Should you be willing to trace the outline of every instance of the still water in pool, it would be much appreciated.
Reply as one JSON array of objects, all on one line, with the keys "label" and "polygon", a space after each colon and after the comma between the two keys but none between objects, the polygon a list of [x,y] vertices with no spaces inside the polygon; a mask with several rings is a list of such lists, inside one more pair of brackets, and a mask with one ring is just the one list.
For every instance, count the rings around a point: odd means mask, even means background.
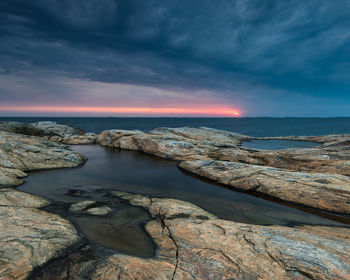
[{"label": "still water in pool", "polygon": [[[117,190],[142,194],[158,197],[176,198],[193,203],[221,218],[239,222],[263,225],[289,225],[300,224],[323,225],[343,225],[350,222],[350,218],[302,210],[245,193],[235,191],[217,184],[191,176],[177,168],[176,163],[137,152],[106,149],[96,145],[88,145],[86,146],[72,146],[74,150],[86,156],[89,160],[82,167],[67,169],[33,172],[19,189],[51,199],[53,202],[67,204],[84,200],[94,200],[100,202],[111,203],[111,197],[105,195],[105,190]],[[147,212],[141,208],[126,205],[114,200],[112,204],[113,212],[107,216],[101,217],[86,215],[71,215],[67,217],[72,220],[91,242],[97,243],[105,247],[140,256],[151,256],[154,252],[153,242],[143,229],[143,226],[150,218]],[[82,193],[85,197],[71,196],[72,191]]]}]

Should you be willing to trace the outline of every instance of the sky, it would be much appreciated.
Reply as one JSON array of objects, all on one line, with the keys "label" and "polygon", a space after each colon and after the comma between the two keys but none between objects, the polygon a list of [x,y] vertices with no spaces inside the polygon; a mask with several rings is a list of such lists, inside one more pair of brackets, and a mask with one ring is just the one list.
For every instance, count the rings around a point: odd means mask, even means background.
[{"label": "sky", "polygon": [[227,117],[270,116],[274,117],[295,116],[350,116],[350,0],[286,0],[146,0],[0,0],[0,116],[222,116]]}]

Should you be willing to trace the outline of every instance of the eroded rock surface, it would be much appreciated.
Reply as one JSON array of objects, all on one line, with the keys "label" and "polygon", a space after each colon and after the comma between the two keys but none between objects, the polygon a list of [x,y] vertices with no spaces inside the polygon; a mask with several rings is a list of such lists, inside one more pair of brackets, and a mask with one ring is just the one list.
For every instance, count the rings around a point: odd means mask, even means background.
[{"label": "eroded rock surface", "polygon": [[216,181],[231,187],[247,191],[254,191],[287,201],[323,210],[341,213],[350,214],[350,177],[336,174],[308,173],[297,172],[283,169],[240,163],[208,160],[209,161],[184,161],[179,166],[184,169],[193,173]]},{"label": "eroded rock surface", "polygon": [[53,143],[40,137],[30,136],[7,132],[0,131],[0,186],[7,186],[18,185],[22,183],[21,177],[27,176],[26,171],[30,171],[44,169],[70,167],[76,167],[83,163],[86,159],[81,155],[68,149],[64,146]]},{"label": "eroded rock surface", "polygon": [[[68,258],[72,261],[80,260],[79,266],[73,264],[61,275],[71,275],[66,279],[79,279],[76,275],[83,275],[89,279],[109,280],[118,279],[350,279],[350,245],[349,241],[350,229],[322,227],[303,227],[291,228],[276,226],[260,226],[243,224],[219,219],[196,206],[190,203],[173,199],[167,199],[153,198],[121,192],[111,192],[115,195],[127,200],[133,205],[146,208],[154,219],[146,224],[146,230],[152,237],[157,245],[157,252],[155,257],[149,258],[143,258],[116,253],[104,256],[91,256],[87,257],[85,252],[73,254]],[[43,273],[50,279],[50,272]],[[82,260],[81,254],[85,255],[85,261]]]},{"label": "eroded rock surface", "polygon": [[21,279],[26,279],[34,269],[44,264],[48,261],[63,254],[65,250],[79,241],[79,237],[72,224],[58,216],[36,208],[48,205],[48,201],[42,198],[11,189],[0,189],[0,215],[1,219],[0,226],[0,280]]},{"label": "eroded rock surface", "polygon": [[45,132],[48,135],[52,134],[64,137],[68,135],[81,135],[85,133],[82,129],[68,125],[64,124],[62,124],[52,121],[39,121],[41,122],[31,123],[30,125]]},{"label": "eroded rock surface", "polygon": [[230,148],[241,154],[245,154],[246,152],[241,153],[237,146],[246,136],[241,135],[224,131],[207,128],[190,128],[187,127],[183,128],[172,129],[168,128],[159,128],[146,133],[138,131],[112,130],[105,131],[100,134],[98,138],[98,143],[104,146],[112,147],[130,150],[137,150],[168,159],[177,160],[204,159],[215,157],[217,152],[223,148]]},{"label": "eroded rock surface", "polygon": [[20,134],[43,137],[49,140],[57,143],[61,143],[71,145],[96,144],[97,136],[93,133],[85,133],[82,129],[72,126],[51,121],[42,121],[34,123],[12,122],[0,122],[0,131],[10,132]]}]

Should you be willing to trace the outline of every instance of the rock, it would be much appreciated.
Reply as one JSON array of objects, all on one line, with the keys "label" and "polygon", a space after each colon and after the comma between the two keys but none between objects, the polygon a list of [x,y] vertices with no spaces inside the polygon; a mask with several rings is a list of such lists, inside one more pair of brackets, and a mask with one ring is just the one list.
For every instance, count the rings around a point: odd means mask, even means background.
[{"label": "rock", "polygon": [[[144,132],[137,130],[121,130],[113,129],[111,130],[107,130],[98,135],[97,139],[97,143],[98,143],[103,146],[113,147],[118,148],[125,147],[125,149],[132,150],[138,150],[138,148],[135,142],[134,144],[131,136],[141,134]],[[128,143],[123,143],[126,142]]]},{"label": "rock", "polygon": [[76,145],[95,144],[98,136],[93,133],[85,133],[82,129],[68,125],[50,121],[43,121],[41,122],[33,123],[29,124],[20,122],[0,122],[0,131],[10,132],[20,134],[43,137],[49,140],[57,143],[61,143],[71,145]]},{"label": "rock", "polygon": [[49,203],[46,199],[33,195],[19,191],[16,190],[11,188],[7,188],[3,189],[0,189],[0,205],[4,207],[5,206],[12,206],[25,207],[38,208],[43,207],[49,205]]},{"label": "rock", "polygon": [[79,213],[94,215],[99,216],[104,216],[109,214],[112,210],[109,206],[101,205],[95,201],[89,200],[79,202],[75,203],[70,206],[69,211]]},{"label": "rock", "polygon": [[[97,142],[104,146],[130,150],[136,150],[168,159],[184,161],[187,160],[222,160],[226,161],[268,166],[306,172],[322,172],[350,175],[350,135],[339,135],[312,137],[301,136],[256,138],[209,128],[196,128],[184,127],[182,128],[160,128],[152,130],[146,133],[137,131],[113,130],[105,131],[98,136]],[[250,139],[274,139],[315,141],[323,143],[321,147],[312,148],[277,150],[273,151],[248,149],[240,146],[241,142]]]},{"label": "rock", "polygon": [[62,146],[38,137],[18,134],[0,131],[0,185],[5,186],[18,185],[22,183],[22,180],[18,179],[26,176],[26,171],[31,171],[43,169],[71,167],[75,167],[80,165],[87,160],[81,155]]},{"label": "rock", "polygon": [[69,190],[64,194],[66,195],[78,197],[85,198],[89,197],[88,192],[84,190],[75,189],[71,189]]},{"label": "rock", "polygon": [[[95,144],[97,140],[97,135],[93,133],[86,133],[82,135],[76,135],[66,136],[60,140],[56,141],[59,142],[70,145],[80,145]],[[50,139],[51,141],[51,138]]]},{"label": "rock", "polygon": [[196,127],[189,127],[169,128],[164,127],[158,128],[152,130],[147,133],[152,134],[158,134],[160,135],[169,134],[195,140],[202,142],[213,142],[217,143],[237,145],[241,143],[245,139],[251,138],[250,137],[240,134],[227,131],[204,127],[194,128]]},{"label": "rock", "polygon": [[1,121],[0,124],[0,131],[15,133],[28,135],[35,136],[41,136],[41,137],[46,135],[45,131],[39,128],[37,128],[29,124],[24,123],[20,122],[5,121]]},{"label": "rock", "polygon": [[295,172],[288,170],[269,167],[222,161],[183,161],[179,167],[193,173],[210,179],[234,188],[246,191],[253,191],[283,200],[319,209],[340,213],[350,214],[350,177],[334,174],[309,173]]},{"label": "rock", "polygon": [[68,125],[64,124],[60,124],[56,122],[50,121],[43,121],[35,123],[30,124],[21,122],[1,121],[0,124],[0,131],[10,132],[15,133],[28,135],[33,136],[46,136],[50,137],[55,136],[63,137],[75,135],[83,135],[84,133],[82,129]]},{"label": "rock", "polygon": [[69,211],[74,212],[78,212],[86,210],[88,207],[92,207],[92,206],[96,205],[96,201],[89,200],[85,200],[85,201],[78,202],[71,205],[69,209]]},{"label": "rock", "polygon": [[153,216],[161,215],[166,215],[167,219],[184,218],[191,219],[195,219],[210,220],[217,219],[217,217],[205,211],[199,207],[191,203],[179,200],[167,198],[153,198],[141,195],[117,191],[110,191],[110,194],[126,200],[132,205],[136,206],[140,206],[148,210]]},{"label": "rock", "polygon": [[[132,204],[147,208],[155,219],[147,223],[146,229],[154,240],[157,246],[157,253],[155,257],[149,258],[143,258],[117,253],[104,257],[88,259],[77,267],[70,270],[70,275],[83,275],[88,279],[107,280],[120,279],[330,279],[350,279],[350,229],[345,228],[311,227],[301,227],[291,228],[276,226],[264,226],[250,225],[221,220],[200,209],[192,204],[173,199],[158,199],[118,192],[113,193],[128,201]],[[188,210],[188,215],[183,215],[184,208]]]},{"label": "rock", "polygon": [[112,210],[112,209],[107,206],[99,206],[101,207],[96,207],[90,208],[86,210],[86,213],[91,215],[102,216],[108,215]]},{"label": "rock", "polygon": [[64,124],[60,124],[56,122],[52,121],[42,121],[30,124],[32,126],[45,132],[46,135],[55,135],[63,137],[70,135],[82,135],[85,133],[82,129],[68,125]]},{"label": "rock", "polygon": [[64,254],[69,247],[77,243],[80,239],[72,224],[56,215],[35,208],[47,205],[49,203],[45,199],[11,189],[2,189],[0,192],[0,215],[1,219],[0,228],[0,279],[26,279],[31,273],[35,269],[49,261]]},{"label": "rock", "polygon": [[[204,134],[205,131],[207,134],[207,140],[203,142],[195,139],[194,132],[190,139],[179,133],[177,134],[171,130],[164,128],[160,130],[154,130],[148,133],[133,131],[126,131],[112,130],[102,132],[98,137],[98,143],[104,146],[130,150],[137,150],[168,159],[177,160],[204,159],[215,157],[216,152],[220,149],[229,147],[239,151],[235,144],[239,141],[238,135],[237,138],[226,136],[226,138],[218,132],[218,141],[213,141],[215,134],[213,131],[208,131],[208,129],[197,129],[202,133],[197,136],[198,138],[205,139]],[[229,139],[231,142],[227,144],[222,143],[222,138]],[[210,138],[210,132],[214,135]],[[188,135],[190,130],[188,129]]]},{"label": "rock", "polygon": [[[247,151],[247,159],[241,159],[241,162],[247,163],[251,163],[251,159],[255,159],[259,164],[268,166],[300,171],[324,173],[332,173],[350,176],[350,145],[336,146],[328,146],[324,144],[323,146],[315,148],[292,149],[269,151]],[[236,161],[234,157],[230,159],[230,155],[222,158],[223,160]]]}]

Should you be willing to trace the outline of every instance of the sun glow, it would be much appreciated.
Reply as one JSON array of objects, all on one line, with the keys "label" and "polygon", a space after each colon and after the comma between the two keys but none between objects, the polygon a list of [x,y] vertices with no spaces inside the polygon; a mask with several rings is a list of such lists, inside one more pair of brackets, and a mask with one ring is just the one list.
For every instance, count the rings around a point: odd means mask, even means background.
[{"label": "sun glow", "polygon": [[219,107],[197,108],[187,108],[165,107],[154,107],[156,108],[148,107],[77,107],[55,106],[0,106],[0,111],[13,112],[37,112],[60,113],[86,113],[109,114],[124,114],[147,115],[199,115],[237,117],[241,115],[240,111],[230,108]]}]

